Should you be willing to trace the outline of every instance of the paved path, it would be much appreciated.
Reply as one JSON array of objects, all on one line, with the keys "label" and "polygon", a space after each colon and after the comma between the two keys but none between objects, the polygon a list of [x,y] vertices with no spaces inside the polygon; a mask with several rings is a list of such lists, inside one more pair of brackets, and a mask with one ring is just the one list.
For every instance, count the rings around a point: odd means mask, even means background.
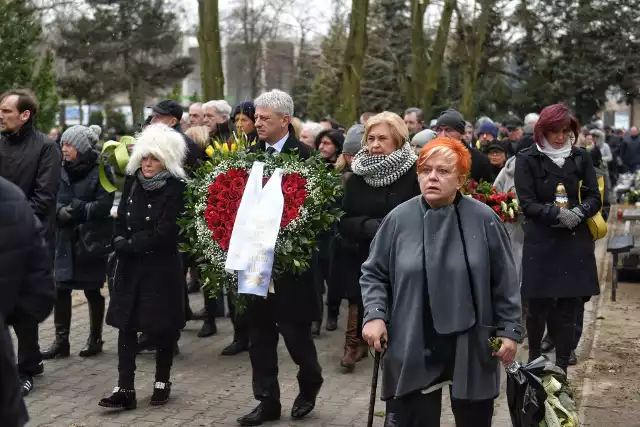
[{"label": "paved path", "polygon": [[[201,322],[189,322],[180,341],[181,355],[174,361],[172,400],[165,407],[152,407],[147,403],[151,394],[155,368],[153,355],[145,354],[138,357],[136,384],[139,409],[121,413],[109,413],[97,406],[98,400],[110,393],[117,380],[116,330],[105,325],[105,343],[104,353],[94,358],[84,359],[77,356],[88,334],[88,316],[86,303],[74,306],[71,336],[72,356],[64,360],[45,361],[45,374],[35,380],[35,389],[26,400],[31,418],[29,426],[84,427],[128,426],[234,426],[238,417],[250,411],[255,405],[251,389],[251,372],[248,352],[231,358],[218,355],[231,340],[232,326],[228,320],[218,319],[219,334],[202,340],[196,336]],[[343,324],[336,332],[325,332],[316,342],[325,380],[315,411],[305,420],[293,422],[288,414],[297,392],[296,369],[281,340],[279,350],[283,413],[281,421],[265,425],[282,426],[342,426],[361,427],[366,425],[372,367],[372,358],[359,363],[354,373],[349,375],[341,373],[338,368],[343,342]],[[497,401],[493,426],[498,427],[511,426],[504,396]],[[51,316],[41,327],[41,345],[48,346],[53,338],[53,324]],[[454,427],[453,420],[445,392],[442,427]],[[192,308],[200,308],[203,300],[199,295],[191,295]],[[378,400],[376,411],[384,411],[384,404]],[[382,427],[382,418],[377,418],[374,425]]]}]

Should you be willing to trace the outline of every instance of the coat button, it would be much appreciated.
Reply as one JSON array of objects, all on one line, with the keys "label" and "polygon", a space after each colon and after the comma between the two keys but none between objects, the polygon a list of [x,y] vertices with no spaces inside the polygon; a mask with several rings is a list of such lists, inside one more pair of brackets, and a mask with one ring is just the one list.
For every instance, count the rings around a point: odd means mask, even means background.
[{"label": "coat button", "polygon": [[148,208],[151,209],[152,205],[150,204],[148,204]]},{"label": "coat button", "polygon": [[128,211],[127,216],[130,216],[130,212],[129,213]]},{"label": "coat button", "polygon": [[129,204],[132,204],[132,200],[130,198],[128,201]]},{"label": "coat button", "polygon": [[131,227],[127,227],[128,231],[131,231]]},{"label": "coat button", "polygon": [[150,220],[150,217],[146,217],[145,220],[148,221]]},{"label": "coat button", "polygon": [[572,235],[574,236],[577,234],[574,232],[572,232]]}]

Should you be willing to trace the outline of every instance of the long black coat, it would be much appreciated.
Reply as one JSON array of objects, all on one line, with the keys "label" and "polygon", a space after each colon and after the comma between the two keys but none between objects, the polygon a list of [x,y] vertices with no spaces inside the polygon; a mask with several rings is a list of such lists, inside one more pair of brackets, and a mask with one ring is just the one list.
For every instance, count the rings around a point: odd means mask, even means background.
[{"label": "long black coat", "polygon": [[359,280],[361,273],[361,266],[368,257],[370,245],[384,217],[396,207],[402,203],[420,194],[415,163],[406,173],[393,183],[385,187],[373,187],[367,184],[361,176],[353,174],[346,181],[342,207],[345,214],[338,224],[339,236],[337,242],[341,245],[340,258],[335,260],[342,265],[342,272],[334,275],[343,281],[341,287],[345,292],[345,299],[359,299],[361,294]]},{"label": "long black coat", "polygon": [[8,427],[21,427],[26,424],[29,419],[20,388],[14,353],[11,338],[2,316],[0,316],[0,377],[3,381],[0,381],[0,415],[2,418],[2,425]]},{"label": "long black coat", "polygon": [[[271,310],[276,319],[297,323],[306,323],[316,320],[320,314],[314,282],[313,270],[309,269],[300,275],[286,274],[274,280],[274,286],[275,294],[269,293],[266,300],[261,297],[252,297],[248,307],[248,316],[260,316],[264,310]],[[307,159],[310,154],[309,148],[296,139],[294,129],[290,125],[289,130],[289,136],[282,149],[282,153],[296,153],[303,159]],[[265,151],[266,145],[264,141],[260,141],[249,148],[251,152]]]},{"label": "long black coat", "polygon": [[0,177],[0,288],[1,292],[0,303],[0,313],[10,325],[28,318],[36,322],[41,322],[50,314],[54,300],[54,284],[52,274],[52,260],[49,249],[44,240],[44,230],[21,190],[9,181]]},{"label": "long black coat", "polygon": [[114,194],[108,192],[100,185],[98,163],[93,161],[93,166],[78,176],[71,178],[65,169],[62,170],[60,185],[57,197],[57,210],[67,206],[72,206],[73,221],[64,224],[58,223],[56,243],[56,253],[54,265],[54,277],[59,287],[78,289],[98,289],[103,286],[106,275],[106,265],[107,257],[111,250],[111,241],[113,234],[113,221],[110,213],[114,199]]},{"label": "long black coat", "polygon": [[32,208],[44,227],[46,240],[53,252],[55,237],[55,217],[56,195],[59,183],[61,166],[61,155],[53,140],[35,129],[31,120],[28,120],[16,134],[1,133],[0,138],[0,175],[20,187],[30,203]]},{"label": "long black coat", "polygon": [[115,237],[121,236],[131,241],[133,253],[118,257],[115,269],[115,278],[106,319],[106,323],[118,329],[158,333],[181,330],[185,324],[184,289],[186,285],[182,269],[181,257],[178,251],[178,241],[179,227],[176,220],[184,208],[183,194],[186,184],[175,178],[168,179],[166,185],[155,191],[145,191],[136,177],[127,176],[116,220]]},{"label": "long black coat", "polygon": [[[522,286],[521,290],[523,298],[561,298],[590,296],[599,294],[598,277],[592,236],[585,221],[572,230],[551,227],[558,224],[559,208],[554,205],[556,188],[561,182],[565,186],[569,200],[569,209],[579,206],[586,219],[599,212],[601,204],[596,175],[589,154],[584,150],[574,147],[561,169],[555,164],[534,145],[516,154],[515,181],[516,192],[525,218],[523,225],[525,235],[524,240],[522,266]],[[582,204],[578,202],[579,183],[582,179]]]}]

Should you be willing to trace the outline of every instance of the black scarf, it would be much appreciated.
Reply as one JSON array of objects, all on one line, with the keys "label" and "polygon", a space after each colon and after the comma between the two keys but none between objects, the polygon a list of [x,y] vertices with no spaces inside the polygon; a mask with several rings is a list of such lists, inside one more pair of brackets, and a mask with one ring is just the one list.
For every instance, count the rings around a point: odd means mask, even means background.
[{"label": "black scarf", "polygon": [[9,143],[17,144],[21,143],[29,137],[33,133],[35,129],[32,118],[29,118],[21,127],[16,133],[10,132],[2,132],[1,134]]},{"label": "black scarf", "polygon": [[74,161],[64,161],[63,166],[68,176],[71,183],[77,182],[85,178],[95,166],[98,158],[98,153],[91,149],[89,152],[83,153],[78,153],[78,158]]}]

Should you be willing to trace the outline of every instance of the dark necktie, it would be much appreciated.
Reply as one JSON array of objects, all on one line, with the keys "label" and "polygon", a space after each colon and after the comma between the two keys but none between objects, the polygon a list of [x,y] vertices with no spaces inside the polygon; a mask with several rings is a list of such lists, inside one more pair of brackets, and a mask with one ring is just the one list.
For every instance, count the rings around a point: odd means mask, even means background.
[{"label": "dark necktie", "polygon": [[269,146],[266,150],[266,153],[271,156],[276,152],[276,150],[273,146]]}]

